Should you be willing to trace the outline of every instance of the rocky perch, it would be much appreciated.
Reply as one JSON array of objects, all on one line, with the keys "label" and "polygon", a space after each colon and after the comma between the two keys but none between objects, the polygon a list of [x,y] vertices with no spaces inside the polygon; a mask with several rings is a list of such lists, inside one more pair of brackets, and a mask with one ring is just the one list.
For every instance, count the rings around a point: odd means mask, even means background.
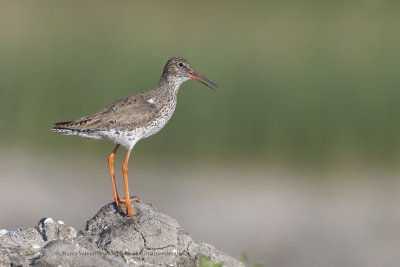
[{"label": "rocky perch", "polygon": [[61,221],[54,221],[50,218],[42,218],[36,227],[25,229],[13,229],[17,231],[0,230],[0,266],[139,266],[198,266],[198,258],[200,254],[206,255],[216,262],[223,262],[225,266],[243,266],[238,260],[218,250],[214,247],[203,242],[194,241],[180,226],[176,220],[160,212],[150,204],[139,201],[133,204],[138,215],[131,217],[127,216],[119,212],[114,203],[107,204],[99,210],[95,216],[86,223],[86,229],[82,231],[77,231],[72,227],[68,227]]}]

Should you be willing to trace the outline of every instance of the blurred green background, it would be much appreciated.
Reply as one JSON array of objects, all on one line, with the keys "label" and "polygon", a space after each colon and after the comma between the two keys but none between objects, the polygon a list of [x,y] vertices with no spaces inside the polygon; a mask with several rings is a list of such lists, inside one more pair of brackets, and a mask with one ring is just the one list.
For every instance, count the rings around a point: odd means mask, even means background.
[{"label": "blurred green background", "polygon": [[[50,132],[53,123],[75,119],[91,114],[118,99],[155,87],[167,60],[174,56],[186,56],[195,70],[220,86],[216,93],[193,80],[182,85],[175,114],[162,131],[136,145],[129,166],[131,191],[178,220],[195,239],[206,241],[237,257],[245,250],[253,262],[258,260],[275,267],[350,266],[399,266],[400,222],[400,125],[399,121],[400,107],[400,2],[386,0],[332,1],[289,1],[140,1],[1,1],[0,7],[0,228],[31,227],[42,217],[51,216],[79,228],[112,196],[106,160],[114,145],[110,142],[63,136]],[[121,167],[125,152],[121,148],[115,161],[118,187],[122,189]]]},{"label": "blurred green background", "polygon": [[171,56],[183,56],[188,58],[196,70],[220,86],[220,90],[215,94],[196,82],[185,83],[181,88],[177,110],[172,120],[163,131],[135,149],[135,153],[150,156],[157,154],[183,158],[230,158],[313,164],[342,162],[350,160],[397,165],[400,157],[400,125],[399,120],[400,74],[399,1],[257,1],[247,4],[240,2],[195,3],[177,2],[120,2],[116,3],[98,2],[40,1],[36,2],[3,2],[0,11],[0,81],[1,95],[0,118],[5,128],[1,133],[2,141],[10,145],[23,143],[56,150],[62,149],[104,151],[104,146],[73,138],[63,138],[49,131],[53,122],[75,119],[92,113],[117,99],[155,87],[165,63]]}]

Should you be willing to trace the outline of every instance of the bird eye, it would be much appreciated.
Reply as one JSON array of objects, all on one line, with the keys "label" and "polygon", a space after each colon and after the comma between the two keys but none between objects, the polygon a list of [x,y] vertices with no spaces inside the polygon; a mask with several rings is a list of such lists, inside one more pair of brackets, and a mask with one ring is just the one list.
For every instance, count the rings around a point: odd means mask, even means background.
[{"label": "bird eye", "polygon": [[184,63],[180,62],[179,64],[178,62],[178,66],[182,68],[183,66],[184,68]]}]

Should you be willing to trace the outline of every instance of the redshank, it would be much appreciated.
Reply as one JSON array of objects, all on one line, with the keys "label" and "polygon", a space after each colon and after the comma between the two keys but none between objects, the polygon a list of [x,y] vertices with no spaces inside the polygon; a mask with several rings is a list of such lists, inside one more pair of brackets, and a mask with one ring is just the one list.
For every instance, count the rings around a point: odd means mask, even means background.
[{"label": "redshank", "polygon": [[[110,172],[113,190],[113,199],[120,210],[126,207],[126,213],[131,216],[135,215],[130,205],[132,201],[136,201],[138,198],[130,198],[127,173],[130,154],[135,144],[140,140],[156,133],[162,129],[169,120],[173,114],[177,103],[177,93],[180,86],[183,82],[193,79],[198,81],[214,90],[218,86],[206,78],[193,71],[192,67],[188,61],[181,57],[173,57],[166,63],[160,80],[157,87],[138,94],[126,97],[116,101],[90,116],[85,117],[72,121],[56,123],[52,129],[52,131],[67,135],[79,136],[98,140],[103,139],[113,141],[116,145],[108,159],[109,168]],[[120,145],[126,147],[127,152],[122,169],[124,178],[125,192],[125,199],[119,197],[116,185],[113,164],[115,155]],[[124,207],[121,203],[125,203]]]}]

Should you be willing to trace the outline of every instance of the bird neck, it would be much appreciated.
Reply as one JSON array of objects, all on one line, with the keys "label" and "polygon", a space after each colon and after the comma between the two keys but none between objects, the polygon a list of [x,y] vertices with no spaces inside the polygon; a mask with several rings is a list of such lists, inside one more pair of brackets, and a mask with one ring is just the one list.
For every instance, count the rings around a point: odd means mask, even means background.
[{"label": "bird neck", "polygon": [[178,91],[180,86],[183,82],[182,80],[178,79],[171,78],[163,76],[162,76],[159,82],[158,87],[159,89],[163,91],[167,91],[170,93],[178,94],[177,93]]}]

